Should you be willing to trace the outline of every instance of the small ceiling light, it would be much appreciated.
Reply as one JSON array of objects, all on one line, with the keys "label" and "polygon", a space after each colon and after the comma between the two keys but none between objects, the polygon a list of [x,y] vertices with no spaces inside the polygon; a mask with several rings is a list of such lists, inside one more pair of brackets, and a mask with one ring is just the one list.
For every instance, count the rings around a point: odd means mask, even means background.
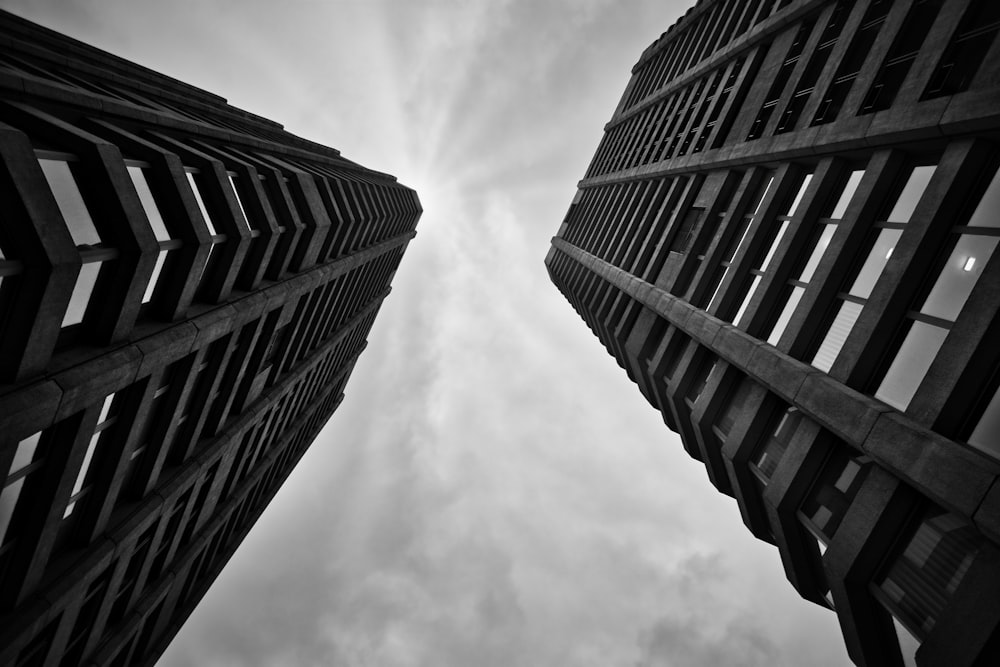
[{"label": "small ceiling light", "polygon": [[891,258],[894,248],[889,248],[885,256],[885,259],[888,260]]},{"label": "small ceiling light", "polygon": [[968,257],[963,266],[963,271],[969,272],[973,269],[975,262],[975,257]]}]

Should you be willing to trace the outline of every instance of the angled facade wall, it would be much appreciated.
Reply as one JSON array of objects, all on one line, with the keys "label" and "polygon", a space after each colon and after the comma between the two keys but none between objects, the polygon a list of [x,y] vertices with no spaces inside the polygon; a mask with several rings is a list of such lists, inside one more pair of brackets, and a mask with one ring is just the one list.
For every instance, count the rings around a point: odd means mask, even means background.
[{"label": "angled facade wall", "polygon": [[0,16],[0,439],[0,665],[137,665],[154,663],[337,406],[422,210],[415,192],[390,176],[352,163],[337,151],[294,136],[273,122],[230,106],[221,98],[6,14]]},{"label": "angled facade wall", "polygon": [[994,665],[1000,646],[1000,346],[1000,172],[1000,4],[975,0],[701,0],[643,53],[546,258],[550,277],[672,430],[678,432],[689,455],[703,462],[712,485],[737,500],[744,522],[757,538],[777,545],[788,579],[803,597],[837,612],[849,654],[858,665]]}]

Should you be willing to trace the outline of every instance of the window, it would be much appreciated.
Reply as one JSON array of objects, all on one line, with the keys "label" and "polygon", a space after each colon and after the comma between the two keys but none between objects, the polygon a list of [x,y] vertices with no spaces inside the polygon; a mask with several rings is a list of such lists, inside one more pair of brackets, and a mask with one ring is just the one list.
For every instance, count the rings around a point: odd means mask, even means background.
[{"label": "window", "polygon": [[772,171],[763,175],[761,183],[747,207],[746,212],[738,221],[732,235],[729,238],[723,259],[712,278],[710,296],[706,310],[712,310],[717,307],[722,285],[729,271],[733,261],[746,241],[747,236],[752,223],[759,212],[765,198],[770,189],[774,179]]},{"label": "window", "polygon": [[99,415],[72,488],[70,497],[64,510],[57,540],[57,545],[62,546],[72,539],[74,531],[87,505],[88,497],[94,489],[95,483],[107,456],[118,415],[121,409],[122,400],[119,394],[111,393],[104,398]]},{"label": "window", "polygon": [[718,359],[709,353],[704,351],[701,355],[700,361],[686,393],[686,397],[690,406],[697,402],[717,366]]},{"label": "window", "polygon": [[130,160],[127,163],[127,169],[143,208],[160,248],[153,273],[148,283],[142,299],[142,303],[149,303],[152,299],[159,284],[168,256],[171,251],[181,246],[181,242],[170,232],[158,206],[146,175],[148,164]]},{"label": "window", "polygon": [[972,0],[948,46],[942,55],[924,93],[923,99],[955,94],[967,90],[991,46],[1000,27],[1000,5],[993,0]]},{"label": "window", "polygon": [[820,552],[825,551],[825,547],[834,536],[847,510],[863,479],[863,462],[852,458],[844,446],[838,445],[831,453],[820,474],[807,496],[800,511],[802,519],[820,542]]},{"label": "window", "polygon": [[70,667],[81,664],[86,643],[93,629],[107,590],[113,568],[108,567],[90,583],[68,640],[60,662],[60,667]]},{"label": "window", "polygon": [[820,104],[812,125],[832,122],[837,116],[866,60],[869,53],[876,41],[881,28],[892,4],[891,0],[872,0],[863,18],[860,26],[853,38],[834,75],[833,81],[828,88]]},{"label": "window", "polygon": [[859,115],[886,109],[890,107],[937,16],[943,0],[916,0],[909,12],[862,103]]},{"label": "window", "polygon": [[117,257],[117,251],[105,243],[87,207],[72,170],[79,164],[73,156],[58,155],[37,151],[38,161],[73,240],[77,247],[83,263],[60,326],[66,327],[81,323],[90,304],[103,262]]},{"label": "window", "polygon": [[[782,64],[769,89],[766,99],[754,120],[746,140],[754,140],[762,136],[770,118],[777,106],[786,85],[795,69],[806,42],[813,28],[813,21],[804,21],[799,27]],[[786,120],[783,116],[782,123]],[[779,130],[783,126],[779,125]]]},{"label": "window", "polygon": [[220,259],[221,254],[218,246],[227,240],[226,235],[218,232],[213,219],[207,207],[198,182],[202,177],[197,169],[185,167],[186,176],[204,221],[211,236],[212,244],[207,258],[202,266],[194,271],[199,274],[199,291],[210,280]]},{"label": "window", "polygon": [[745,324],[744,319],[753,298],[771,267],[772,261],[811,182],[813,174],[807,174],[802,179],[794,197],[784,213],[778,216],[776,220],[771,223],[769,233],[771,238],[762,259],[758,258],[750,272],[753,277],[749,288],[733,321],[737,326]]},{"label": "window", "polygon": [[[872,585],[872,593],[890,613],[900,630],[900,649],[914,650],[931,631],[957,589],[982,545],[982,539],[976,530],[961,519],[936,507],[929,507],[918,519],[918,523],[904,539],[899,549]],[[904,660],[913,656],[904,654]]]},{"label": "window", "polygon": [[[865,477],[867,458],[855,459],[847,447],[838,442],[834,446],[816,479],[807,494],[798,512],[798,518],[815,543],[817,556],[821,559],[858,491]],[[833,603],[829,588],[825,583],[825,576],[820,559],[816,560],[816,571],[825,588],[821,591],[829,606],[833,609]]]},{"label": "window", "polygon": [[814,367],[825,372],[831,369],[844,344],[885,267],[891,259],[895,247],[936,169],[936,165],[915,166],[910,172],[906,181],[890,205],[884,207],[890,212],[879,222],[874,225],[873,233],[865,259],[851,280],[849,289],[837,296],[841,302],[811,362]]},{"label": "window", "polygon": [[34,483],[37,479],[36,475],[44,466],[47,444],[42,432],[37,432],[19,441],[15,449],[13,458],[5,475],[0,495],[0,582],[2,582],[6,564],[13,549],[20,526],[19,516],[30,503]]},{"label": "window", "polygon": [[1000,221],[996,217],[996,205],[1000,197],[1000,173],[993,179],[966,226],[956,227],[950,239],[950,247],[933,283],[918,310],[909,312],[901,332],[902,342],[875,393],[876,397],[901,411],[907,408],[945,340],[951,327],[958,317],[1000,240]]},{"label": "window", "polygon": [[974,447],[1000,460],[1000,389],[997,389],[982,414],[979,417],[968,439],[968,443]]},{"label": "window", "polygon": [[768,435],[757,445],[751,457],[751,469],[763,486],[766,486],[781,460],[802,418],[801,412],[795,407],[777,408],[772,417],[767,430]]}]

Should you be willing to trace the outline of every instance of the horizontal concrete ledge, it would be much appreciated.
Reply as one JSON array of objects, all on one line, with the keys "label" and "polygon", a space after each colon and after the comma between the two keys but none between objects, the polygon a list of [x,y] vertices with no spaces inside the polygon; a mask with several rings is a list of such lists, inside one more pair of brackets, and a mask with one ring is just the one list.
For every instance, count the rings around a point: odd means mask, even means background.
[{"label": "horizontal concrete ledge", "polygon": [[868,454],[884,468],[943,507],[974,522],[991,539],[1000,542],[1000,465],[963,445],[925,429],[898,411],[833,379],[829,375],[783,353],[772,346],[603,260],[560,238],[553,238],[552,246],[645,306],[672,325],[800,410],[810,418],[859,451]]}]

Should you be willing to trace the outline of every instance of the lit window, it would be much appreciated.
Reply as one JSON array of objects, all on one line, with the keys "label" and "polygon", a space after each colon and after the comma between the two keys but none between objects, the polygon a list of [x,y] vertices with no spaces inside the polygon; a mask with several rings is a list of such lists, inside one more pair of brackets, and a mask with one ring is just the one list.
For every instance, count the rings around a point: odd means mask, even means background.
[{"label": "lit window", "polygon": [[[906,410],[945,340],[952,325],[958,318],[1000,239],[993,235],[993,229],[983,229],[971,224],[959,227],[951,237],[954,244],[945,259],[933,284],[916,313],[910,313],[903,326],[908,328],[902,343],[875,393],[876,397],[900,410]],[[1000,189],[1000,176],[996,176],[971,217],[970,222],[984,222],[991,218],[981,213],[996,203],[997,193]]]},{"label": "lit window", "polygon": [[[812,362],[813,366],[826,372],[830,370],[880,277],[892,257],[903,230],[913,213],[936,168],[936,165],[914,166],[898,195],[892,201],[891,210],[886,221],[877,223],[875,227],[877,232],[864,262],[859,270],[850,281],[849,291],[839,294],[842,303]],[[849,188],[856,172],[849,179],[845,191]],[[842,208],[839,200],[834,209]]]},{"label": "lit window", "polygon": [[889,260],[900,237],[902,232],[896,229],[881,229],[879,234],[866,260],[848,292],[852,295],[864,299],[868,298],[877,281]]}]

